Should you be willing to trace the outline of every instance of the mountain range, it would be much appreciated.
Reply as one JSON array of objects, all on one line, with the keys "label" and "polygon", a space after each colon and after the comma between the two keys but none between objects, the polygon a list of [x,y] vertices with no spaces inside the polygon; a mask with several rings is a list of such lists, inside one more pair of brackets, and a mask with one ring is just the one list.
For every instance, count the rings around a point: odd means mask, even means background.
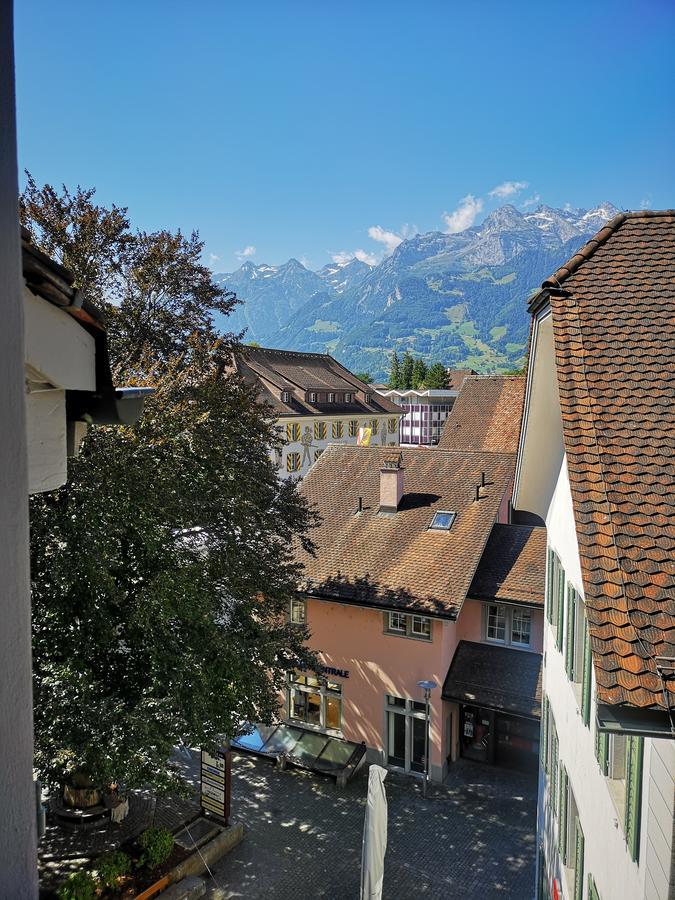
[{"label": "mountain range", "polygon": [[479,224],[457,233],[430,232],[407,238],[375,267],[356,259],[331,263],[314,272],[294,258],[279,267],[246,261],[236,272],[215,274],[215,281],[235,292],[242,302],[230,316],[218,323],[225,331],[245,331],[244,341],[255,341],[264,346],[330,353],[354,371],[369,371],[377,380],[387,375],[391,350],[401,353],[408,349],[428,362],[439,361],[451,367],[469,367],[485,374],[506,371],[523,365],[529,326],[527,296],[620,210],[606,202],[591,209],[557,209],[543,205],[525,213],[508,204],[493,211]]}]

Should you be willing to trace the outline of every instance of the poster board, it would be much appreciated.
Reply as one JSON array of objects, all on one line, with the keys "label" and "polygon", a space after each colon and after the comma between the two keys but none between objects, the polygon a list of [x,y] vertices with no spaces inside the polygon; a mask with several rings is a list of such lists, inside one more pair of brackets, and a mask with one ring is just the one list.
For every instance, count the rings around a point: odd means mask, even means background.
[{"label": "poster board", "polygon": [[201,752],[201,773],[200,804],[204,812],[219,817],[228,823],[230,812],[231,772],[231,751],[225,748],[217,750],[214,756],[202,748]]}]

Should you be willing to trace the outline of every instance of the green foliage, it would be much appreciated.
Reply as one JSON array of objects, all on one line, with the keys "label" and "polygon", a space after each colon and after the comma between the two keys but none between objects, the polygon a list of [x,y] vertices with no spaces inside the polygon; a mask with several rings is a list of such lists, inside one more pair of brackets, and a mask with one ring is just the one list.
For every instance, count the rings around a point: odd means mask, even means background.
[{"label": "green foliage", "polygon": [[390,372],[388,382],[389,388],[396,389],[400,387],[401,375],[401,371],[399,359],[395,349],[392,354]]},{"label": "green foliage", "polygon": [[406,390],[413,388],[413,382],[414,360],[410,352],[406,350],[401,365],[401,374],[399,388]]},{"label": "green foliage", "polygon": [[[88,278],[88,297],[107,311],[111,360],[116,384],[145,384],[156,388],[135,427],[91,426],[77,458],[69,460],[69,481],[61,490],[31,497],[31,556],[36,752],[34,761],[43,781],[57,786],[74,770],[88,774],[97,785],[122,780],[130,788],[147,785],[164,792],[179,790],[182,782],[167,762],[176,744],[209,745],[220,735],[234,736],[241,721],[272,721],[287,669],[298,663],[313,667],[317,663],[304,645],[306,632],[288,623],[286,613],[300,573],[293,560],[293,543],[309,544],[305,535],[314,518],[290,481],[280,481],[267,450],[278,442],[272,411],[256,402],[255,394],[232,369],[232,356],[241,346],[233,335],[217,336],[211,314],[231,308],[236,299],[213,284],[209,270],[201,265],[202,245],[197,235],[131,233],[115,215],[92,205],[92,191],[58,195],[48,186],[40,190],[30,181],[21,209],[39,247],[58,248],[78,277]],[[86,268],[91,253],[97,256],[95,269]]]},{"label": "green foliage", "polygon": [[98,866],[99,878],[102,884],[106,887],[114,888],[117,884],[120,877],[126,874],[130,871],[131,863],[130,858],[123,852],[119,850],[102,855],[98,861]]},{"label": "green foliage", "polygon": [[143,832],[139,839],[139,843],[143,851],[139,861],[142,866],[146,866],[152,870],[167,860],[173,850],[174,840],[172,833],[168,829],[161,827],[150,827]]},{"label": "green foliage", "polygon": [[95,879],[91,873],[84,871],[78,871],[70,874],[66,880],[59,888],[57,892],[57,897],[61,900],[95,900],[97,883]]},{"label": "green foliage", "polygon": [[440,363],[436,362],[430,366],[426,374],[425,383],[426,388],[440,390],[448,387],[448,378],[446,368]]},{"label": "green foliage", "polygon": [[372,384],[374,380],[369,372],[359,372],[355,373],[355,377],[367,384]]},{"label": "green foliage", "polygon": [[417,389],[421,387],[425,382],[427,371],[427,367],[423,360],[418,358],[414,360],[412,376],[412,388]]}]

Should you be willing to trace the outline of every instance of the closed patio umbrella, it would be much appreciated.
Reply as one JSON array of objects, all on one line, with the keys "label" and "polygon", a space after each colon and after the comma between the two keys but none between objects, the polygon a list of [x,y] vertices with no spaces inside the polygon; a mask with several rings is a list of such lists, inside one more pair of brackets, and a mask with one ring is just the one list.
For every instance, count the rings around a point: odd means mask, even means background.
[{"label": "closed patio umbrella", "polygon": [[384,860],[387,842],[387,800],[383,782],[387,774],[386,768],[372,764],[369,771],[368,790],[363,839],[360,900],[381,900],[384,874]]}]

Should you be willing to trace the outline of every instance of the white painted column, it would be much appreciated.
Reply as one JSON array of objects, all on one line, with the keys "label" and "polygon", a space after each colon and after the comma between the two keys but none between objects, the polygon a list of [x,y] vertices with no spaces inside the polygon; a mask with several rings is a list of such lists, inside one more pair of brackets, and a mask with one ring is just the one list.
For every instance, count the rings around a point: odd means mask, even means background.
[{"label": "white painted column", "polygon": [[11,0],[0,0],[0,58],[3,62],[3,76],[0,80],[0,521],[0,897],[20,900],[37,897],[35,795],[32,778],[33,747],[28,524],[28,491],[25,422],[24,352],[21,258],[17,200],[18,196],[13,51],[13,13]]}]

